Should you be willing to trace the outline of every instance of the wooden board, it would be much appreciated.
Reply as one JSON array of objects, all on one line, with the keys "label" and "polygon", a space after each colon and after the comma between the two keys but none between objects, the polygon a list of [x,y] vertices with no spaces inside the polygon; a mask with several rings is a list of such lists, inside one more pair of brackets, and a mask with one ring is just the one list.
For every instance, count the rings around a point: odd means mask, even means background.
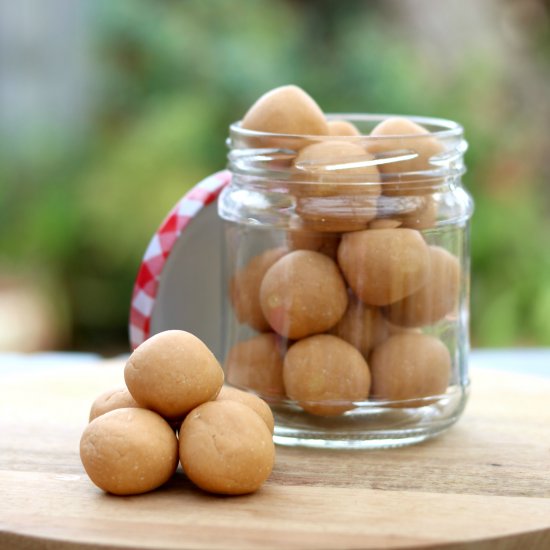
[{"label": "wooden board", "polygon": [[210,496],[192,487],[180,471],[166,487],[149,494],[131,497],[113,497],[100,492],[86,477],[78,457],[78,446],[92,400],[105,389],[122,383],[122,364],[115,362],[26,370],[0,375],[0,549],[153,548],[300,548],[399,548],[550,549],[550,379],[479,369],[473,372],[471,400],[461,421],[441,437],[416,446],[376,451],[330,451],[278,448],[276,466],[270,479],[257,494],[234,498]]}]

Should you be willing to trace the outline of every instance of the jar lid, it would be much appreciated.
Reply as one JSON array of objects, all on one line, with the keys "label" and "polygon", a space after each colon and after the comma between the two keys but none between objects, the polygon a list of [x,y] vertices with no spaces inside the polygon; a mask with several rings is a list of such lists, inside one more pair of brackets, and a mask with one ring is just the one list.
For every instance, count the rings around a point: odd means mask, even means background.
[{"label": "jar lid", "polygon": [[129,339],[133,349],[152,335],[168,329],[179,329],[188,331],[199,337],[217,356],[221,346],[221,243],[222,237],[221,222],[217,213],[217,198],[231,178],[230,171],[224,170],[211,175],[197,184],[179,200],[166,217],[152,238],[144,254],[135,282],[132,295],[129,320]]}]

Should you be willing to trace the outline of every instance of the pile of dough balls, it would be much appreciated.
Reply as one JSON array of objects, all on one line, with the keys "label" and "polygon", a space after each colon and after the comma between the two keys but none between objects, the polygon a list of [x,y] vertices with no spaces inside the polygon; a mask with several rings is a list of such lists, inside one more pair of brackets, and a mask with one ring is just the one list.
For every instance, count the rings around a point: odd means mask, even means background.
[{"label": "pile of dough balls", "polygon": [[126,387],[110,390],[98,397],[91,406],[90,420],[81,437],[80,452],[82,463],[92,482],[105,491],[117,495],[131,495],[152,491],[165,483],[174,475],[179,462],[190,480],[203,490],[217,494],[236,495],[255,492],[271,474],[275,454],[273,440],[274,419],[269,406],[259,397],[224,385],[223,370],[215,357],[201,340],[186,331],[170,330],[153,336],[136,348],[128,360],[124,370]]},{"label": "pile of dough balls", "polygon": [[[335,416],[355,408],[355,403],[370,400],[392,402],[392,406],[417,407],[431,403],[429,397],[445,394],[451,378],[451,356],[443,341],[423,330],[457,312],[461,274],[458,258],[442,247],[428,244],[422,230],[435,226],[438,214],[434,188],[440,180],[426,178],[420,187],[405,174],[431,169],[430,158],[444,151],[443,145],[423,127],[405,118],[393,117],[383,120],[368,135],[384,139],[361,141],[360,131],[348,121],[328,120],[315,101],[297,86],[284,86],[266,93],[251,107],[240,123],[244,129],[286,135],[269,137],[271,146],[294,148],[295,154],[290,169],[294,171],[296,184],[289,188],[295,199],[295,217],[290,220],[283,246],[268,249],[239,265],[230,282],[228,293],[237,322],[253,329],[258,334],[235,345],[229,352],[224,366],[229,383],[253,390],[274,403],[289,398],[312,415]],[[387,160],[402,150],[415,150],[416,156],[391,162]],[[391,210],[396,202],[403,208],[399,211]],[[300,140],[288,134],[311,137]],[[389,162],[371,162],[382,158]]]}]

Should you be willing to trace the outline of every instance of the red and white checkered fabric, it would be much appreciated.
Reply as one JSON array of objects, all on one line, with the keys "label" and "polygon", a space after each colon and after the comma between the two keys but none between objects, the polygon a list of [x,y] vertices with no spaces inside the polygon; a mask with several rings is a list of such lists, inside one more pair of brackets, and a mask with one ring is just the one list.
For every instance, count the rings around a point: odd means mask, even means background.
[{"label": "red and white checkered fabric", "polygon": [[199,211],[209,204],[216,200],[221,191],[231,179],[230,171],[224,170],[211,175],[193,187],[189,192],[185,194],[169,213],[149,243],[140,266],[134,286],[131,303],[129,323],[129,333],[130,343],[133,350],[150,336],[150,324],[163,268],[175,243],[182,232]]}]

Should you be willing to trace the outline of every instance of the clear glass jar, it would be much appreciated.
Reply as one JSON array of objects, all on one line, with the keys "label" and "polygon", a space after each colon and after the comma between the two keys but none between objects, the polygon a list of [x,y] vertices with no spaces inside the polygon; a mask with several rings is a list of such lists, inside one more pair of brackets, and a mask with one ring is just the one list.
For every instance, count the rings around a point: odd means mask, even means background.
[{"label": "clear glass jar", "polygon": [[224,364],[227,383],[263,397],[271,406],[276,420],[275,441],[280,444],[343,448],[376,448],[416,443],[444,431],[459,418],[468,396],[469,306],[469,223],[474,203],[461,184],[466,146],[461,125],[445,119],[406,117],[428,131],[406,135],[370,135],[370,131],[390,115],[329,115],[355,124],[361,136],[297,136],[269,134],[241,129],[238,122],[230,127],[229,162],[232,180],[219,197],[218,208],[225,230],[223,334]]}]

